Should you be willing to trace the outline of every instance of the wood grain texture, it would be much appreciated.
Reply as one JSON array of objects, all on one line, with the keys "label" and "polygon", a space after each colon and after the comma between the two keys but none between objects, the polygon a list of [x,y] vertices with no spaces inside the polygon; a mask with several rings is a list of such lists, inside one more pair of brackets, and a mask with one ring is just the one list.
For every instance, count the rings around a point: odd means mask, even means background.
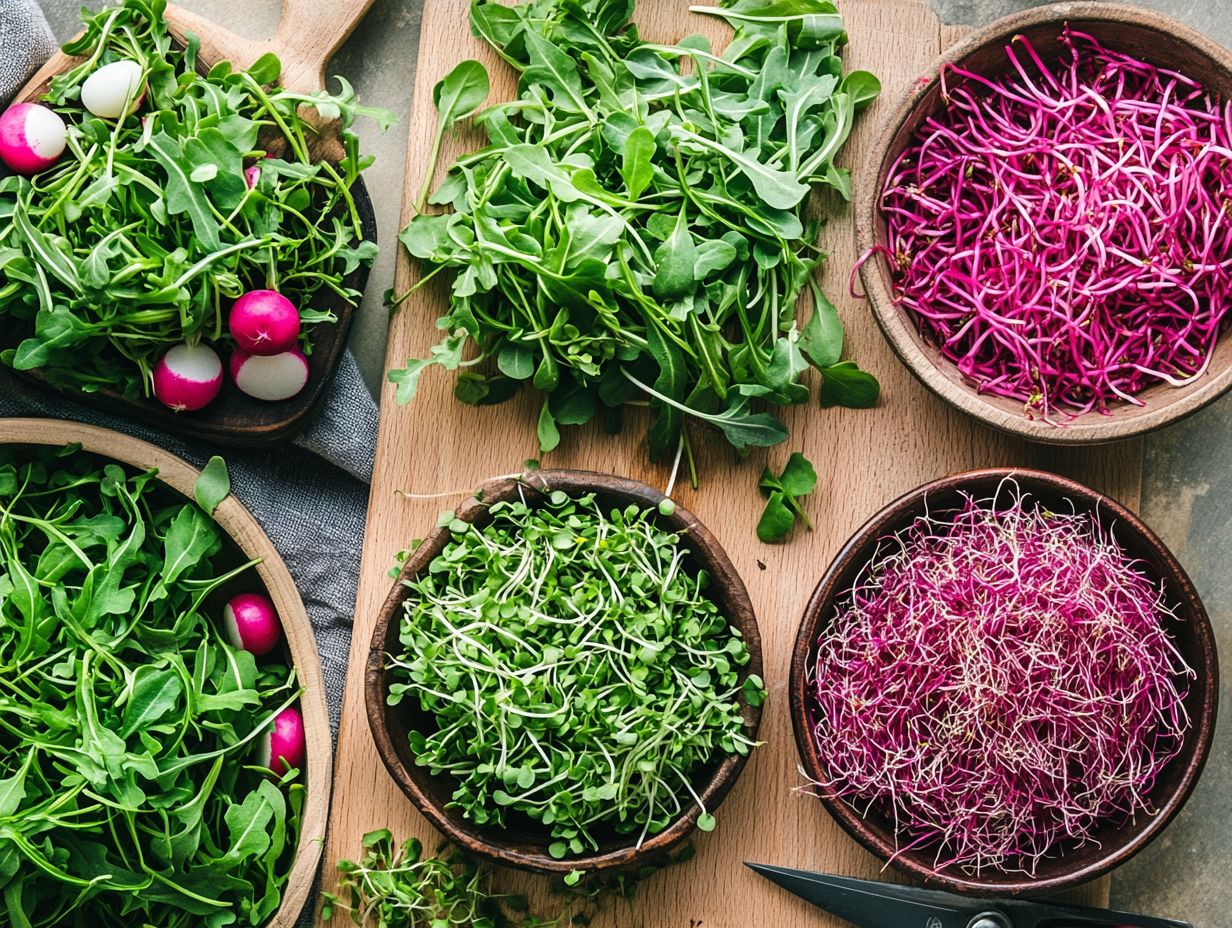
[{"label": "wood grain texture", "polygon": [[[925,391],[897,361],[879,332],[865,303],[847,297],[847,279],[856,256],[851,212],[843,208],[825,230],[821,242],[831,253],[821,281],[848,325],[850,355],[881,378],[884,399],[874,411],[821,410],[814,404],[787,412],[792,442],[742,461],[716,437],[706,436],[701,445],[702,488],[696,493],[679,488],[674,496],[712,529],[744,578],[758,612],[769,692],[759,748],[721,811],[716,832],[698,837],[695,861],[647,881],[631,906],[620,904],[596,923],[599,928],[734,928],[777,925],[838,925],[742,868],[745,859],[877,878],[882,865],[841,832],[817,801],[796,791],[803,783],[789,723],[786,692],[790,649],[809,594],[842,544],[864,520],[891,500],[923,482],[963,469],[1014,464],[1065,473],[1137,507],[1142,449],[1136,441],[1098,449],[1050,449],[1010,439],[972,422]],[[401,838],[416,833],[431,847],[437,836],[403,796],[378,759],[364,712],[363,684],[371,635],[389,590],[388,570],[397,551],[433,530],[436,514],[494,475],[517,472],[527,458],[538,457],[534,425],[537,406],[529,395],[499,407],[470,408],[452,398],[453,378],[429,374],[412,406],[399,408],[386,384],[344,711],[339,737],[335,803],[326,860],[356,856],[364,832],[388,826]],[[847,0],[842,5],[852,40],[846,54],[850,66],[871,68],[882,78],[891,101],[939,55],[942,37],[937,19],[919,0]],[[471,56],[487,63],[494,79],[493,100],[512,95],[512,75],[466,30],[467,0],[426,0],[409,150],[407,192],[417,192],[436,120],[431,89],[458,61]],[[779,467],[793,450],[803,450],[816,465],[822,481],[809,503],[817,529],[782,546],[762,546],[753,533],[762,502],[755,483],[767,460]],[[607,437],[597,429],[570,431],[544,465],[607,471],[663,487],[669,474],[647,460],[643,420],[631,416],[624,435]],[[400,367],[408,357],[423,357],[439,335],[432,323],[445,305],[447,290],[435,280],[405,305],[390,327],[389,363]],[[636,17],[647,38],[669,41],[699,31],[722,43],[723,30],[674,0],[642,0]],[[859,124],[844,160],[854,166],[888,108],[878,102]],[[474,133],[461,132],[447,144],[446,159],[483,141]],[[1107,899],[1107,882],[1090,885],[1071,899],[1100,903]],[[418,272],[402,254],[396,283],[399,292],[417,279]],[[410,501],[399,492],[460,491],[457,498]],[[518,877],[512,886],[540,886]]]},{"label": "wood grain texture", "polygon": [[[72,390],[64,391],[78,401],[113,412],[117,411],[165,430],[185,435],[215,446],[256,448],[276,445],[292,439],[308,426],[326,398],[331,381],[344,354],[355,309],[333,291],[325,288],[314,300],[312,309],[332,312],[338,322],[315,327],[308,383],[298,395],[278,403],[259,402],[243,394],[227,377],[219,397],[205,409],[195,413],[174,413],[152,398],[129,397],[107,387],[91,393]],[[271,50],[282,60],[281,85],[298,92],[313,93],[325,88],[325,69],[330,59],[363,17],[374,0],[342,0],[327,5],[311,0],[282,0],[279,23],[272,38],[257,40],[239,36],[200,15],[170,4],[166,11],[169,29],[181,42],[189,32],[200,39],[200,68],[225,60],[246,68]],[[44,94],[52,77],[75,65],[79,60],[58,52],[29,80],[15,98],[20,101],[35,100]],[[377,230],[372,204],[362,178],[352,189],[365,240],[376,242]],[[311,147],[311,158],[338,161],[345,153],[331,125],[325,123]],[[344,286],[362,293],[367,283],[370,268],[362,265],[344,279]],[[9,324],[0,331],[0,348],[15,347],[28,333]],[[40,369],[13,374],[53,390]]]},{"label": "wood grain texture", "polygon": [[[265,928],[293,928],[307,900],[320,861],[329,807],[332,776],[330,727],[322,675],[312,627],[296,585],[266,533],[235,496],[227,496],[216,509],[213,518],[248,558],[259,561],[255,569],[282,621],[287,646],[303,693],[299,701],[306,733],[306,799],[302,814],[300,841],[281,906]],[[0,445],[42,445],[56,447],[77,441],[85,451],[126,464],[140,471],[157,469],[159,480],[191,501],[200,472],[183,460],[152,444],[102,428],[67,421],[46,419],[1,418],[0,423]]]}]

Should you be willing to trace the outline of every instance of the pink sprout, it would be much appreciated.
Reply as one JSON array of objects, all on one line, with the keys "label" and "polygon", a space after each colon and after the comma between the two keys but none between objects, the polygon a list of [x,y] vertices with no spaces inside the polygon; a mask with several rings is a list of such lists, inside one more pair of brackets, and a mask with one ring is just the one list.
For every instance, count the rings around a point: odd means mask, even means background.
[{"label": "pink sprout", "polygon": [[1060,37],[1061,60],[1046,66],[1028,40],[1019,35],[1006,49],[1011,68],[993,80],[952,65],[941,72],[942,109],[924,123],[889,173],[881,201],[896,297],[923,334],[979,391],[1023,401],[1027,415],[1058,424],[1093,410],[1104,413],[1123,403],[1144,404],[1137,394],[1155,383],[1186,386],[1205,371],[1232,304],[1232,223],[1228,217],[1232,182],[1232,106],[1215,98],[1186,76],[1102,47],[1093,37],[1067,28]]},{"label": "pink sprout", "polygon": [[926,514],[898,534],[884,538],[852,588],[839,598],[835,616],[820,637],[809,681],[811,724],[829,789],[866,814],[873,812],[893,821],[900,852],[929,848],[938,866],[977,875],[986,870],[1034,874],[1041,858],[1058,856],[1097,839],[1098,830],[1154,811],[1149,795],[1161,772],[1178,753],[1190,721],[1183,703],[1192,673],[1165,628],[1177,620],[1161,588],[1092,515],[1051,512],[1006,482],[992,499],[966,498],[957,510]]}]

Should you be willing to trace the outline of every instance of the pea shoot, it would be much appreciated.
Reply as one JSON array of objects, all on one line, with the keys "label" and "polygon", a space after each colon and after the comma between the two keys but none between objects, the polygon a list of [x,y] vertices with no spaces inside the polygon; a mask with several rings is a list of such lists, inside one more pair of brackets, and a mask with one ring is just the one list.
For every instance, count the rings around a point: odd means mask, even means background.
[{"label": "pea shoot", "polygon": [[[435,719],[436,729],[410,732],[410,746],[419,764],[457,779],[451,805],[476,824],[507,828],[532,819],[550,833],[549,853],[558,860],[596,849],[603,830],[646,839],[701,802],[693,783],[698,773],[724,756],[747,753],[755,744],[744,731],[743,704],[759,704],[765,695],[761,678],[741,672],[750,660],[745,641],[707,594],[708,575],[688,568],[686,540],[660,527],[657,510],[634,506],[606,511],[591,494],[573,498],[558,489],[531,503],[523,499],[492,504],[489,523],[481,527],[457,519],[450,523],[452,539],[426,572],[412,581],[400,638],[402,652],[389,658],[391,706],[410,698]],[[703,805],[701,824],[708,830],[715,822]]]}]

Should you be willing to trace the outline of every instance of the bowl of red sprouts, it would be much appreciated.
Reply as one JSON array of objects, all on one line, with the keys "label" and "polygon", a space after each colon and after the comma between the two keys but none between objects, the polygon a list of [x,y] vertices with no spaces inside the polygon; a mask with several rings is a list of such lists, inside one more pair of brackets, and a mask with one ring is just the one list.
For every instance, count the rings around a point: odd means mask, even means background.
[{"label": "bowl of red sprouts", "polygon": [[1053,892],[1097,878],[1137,853],[1161,832],[1187,801],[1204,767],[1215,728],[1218,688],[1216,643],[1208,615],[1187,574],[1161,540],[1124,505],[1070,480],[1032,470],[982,470],[944,478],[907,493],[870,519],[845,545],[810,598],[799,630],[791,663],[790,710],[807,788],[854,839],[898,869],[951,892],[1015,895]]},{"label": "bowl of red sprouts", "polygon": [[881,328],[897,355],[932,392],[990,426],[1040,442],[1090,444],[1127,438],[1161,427],[1201,408],[1232,387],[1232,340],[1223,336],[1232,318],[1232,232],[1227,191],[1232,185],[1232,53],[1186,26],[1160,14],[1112,3],[1078,2],[1044,6],[999,20],[955,45],[910,87],[887,121],[865,167],[855,209],[862,285]]}]

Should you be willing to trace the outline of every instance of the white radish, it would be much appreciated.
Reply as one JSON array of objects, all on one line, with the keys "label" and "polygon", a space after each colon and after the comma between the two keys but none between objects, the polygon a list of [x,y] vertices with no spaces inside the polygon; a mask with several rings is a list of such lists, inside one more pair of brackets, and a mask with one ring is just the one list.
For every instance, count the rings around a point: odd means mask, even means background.
[{"label": "white radish", "polygon": [[309,363],[307,358],[297,347],[280,354],[269,356],[256,356],[237,349],[232,356],[230,363],[230,372],[233,381],[242,392],[256,399],[273,402],[289,399],[302,391],[309,378]]},{"label": "white radish", "polygon": [[301,329],[299,312],[293,303],[277,291],[269,290],[253,290],[244,294],[236,300],[230,312],[228,321],[229,329],[239,348],[248,355],[270,356],[288,352],[297,345]]},{"label": "white radish", "polygon": [[54,165],[62,155],[66,147],[67,129],[62,117],[47,107],[31,103],[20,103],[9,107],[0,117],[0,158],[12,171],[25,175],[33,175]]},{"label": "white radish", "polygon": [[221,361],[212,348],[204,344],[193,346],[182,344],[170,349],[159,361],[153,370],[153,385],[155,397],[166,406],[176,412],[190,412],[205,408],[216,398],[221,389],[223,381],[223,370]]},{"label": "white radish", "polygon": [[232,597],[224,607],[223,616],[224,628],[228,638],[235,647],[248,651],[256,656],[266,655],[276,648],[282,637],[282,628],[279,617],[272,601],[264,595],[248,593]]},{"label": "white radish", "polygon": [[268,769],[276,776],[281,776],[290,769],[303,769],[306,751],[304,725],[302,715],[298,709],[292,706],[283,710],[276,715],[271,730],[258,739],[257,756],[257,765]]},{"label": "white radish", "polygon": [[97,68],[84,82],[81,89],[81,103],[91,114],[105,119],[117,119],[135,110],[144,95],[142,66],[133,60],[122,60]]}]

